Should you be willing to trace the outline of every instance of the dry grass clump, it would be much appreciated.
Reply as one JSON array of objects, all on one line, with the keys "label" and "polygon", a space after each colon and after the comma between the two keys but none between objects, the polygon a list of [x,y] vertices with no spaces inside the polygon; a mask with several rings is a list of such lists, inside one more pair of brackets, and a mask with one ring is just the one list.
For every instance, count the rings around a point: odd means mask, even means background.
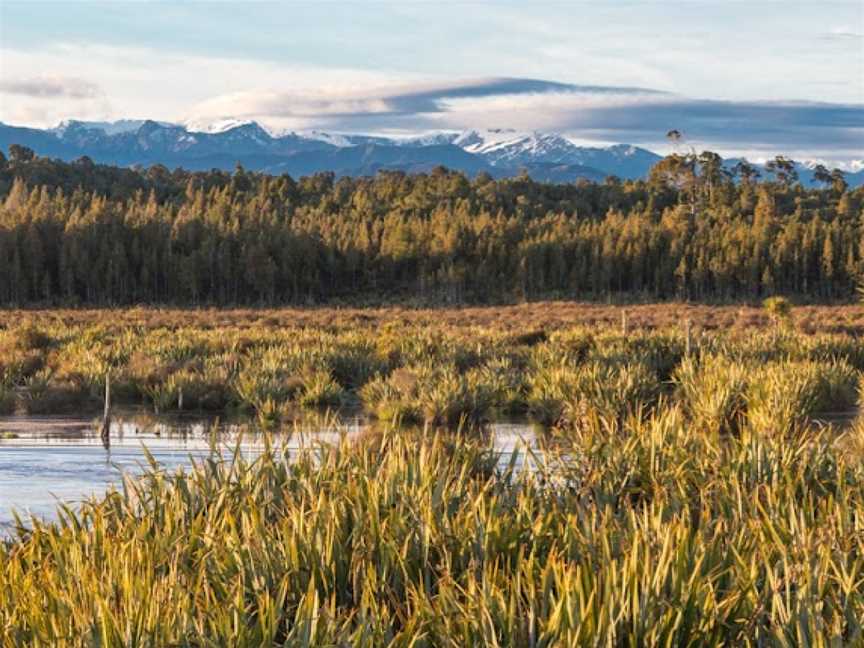
[{"label": "dry grass clump", "polygon": [[856,402],[859,378],[858,372],[843,361],[823,363],[807,361],[771,364],[753,372],[748,393],[748,422],[757,431],[783,435],[799,433],[816,414],[851,408]]},{"label": "dry grass clump", "polygon": [[[40,332],[35,334],[29,327],[22,330],[15,330],[0,332],[0,383],[9,386],[19,383],[29,378],[45,367],[45,351],[47,346],[43,347],[39,342],[44,334]],[[37,336],[37,344],[33,346],[30,336]]]},{"label": "dry grass clump", "polygon": [[422,422],[422,414],[418,403],[420,391],[421,371],[403,367],[395,370],[387,377],[379,377],[367,383],[360,391],[360,396],[367,409],[381,420],[395,424],[409,424]]},{"label": "dry grass clump", "polygon": [[815,415],[850,410],[856,403],[860,376],[858,371],[843,360],[820,361],[804,360],[776,360],[763,364],[752,360],[744,361],[737,354],[733,356],[709,355],[685,360],[678,368],[674,379],[678,389],[678,394],[694,424],[703,430],[716,434],[738,434],[745,425],[757,432],[782,435],[797,434],[810,425]]},{"label": "dry grass clump", "polygon": [[470,370],[463,374],[453,366],[418,365],[396,369],[389,376],[377,378],[366,385],[359,394],[370,411],[383,421],[407,424],[423,422],[446,425],[456,425],[462,422],[476,423],[485,420],[496,407],[510,404],[507,380],[507,368],[499,363]]},{"label": "dry grass clump", "polygon": [[597,362],[591,362],[576,368],[557,368],[549,370],[540,369],[535,373],[528,396],[529,409],[533,416],[541,422],[562,427],[577,428],[588,425],[595,420],[603,421],[606,426],[617,427],[629,416],[648,411],[656,403],[662,392],[662,387],[656,375],[643,364],[605,364]]}]

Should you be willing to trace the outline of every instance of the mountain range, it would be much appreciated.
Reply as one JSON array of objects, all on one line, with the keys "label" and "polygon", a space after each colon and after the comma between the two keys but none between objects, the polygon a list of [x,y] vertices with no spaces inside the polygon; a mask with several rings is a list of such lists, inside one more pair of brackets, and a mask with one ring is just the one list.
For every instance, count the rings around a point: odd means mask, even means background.
[{"label": "mountain range", "polygon": [[[50,130],[18,127],[0,123],[0,149],[6,151],[11,144],[24,145],[42,156],[73,160],[86,155],[95,162],[123,166],[162,164],[170,168],[181,167],[192,170],[232,169],[239,163],[248,169],[297,177],[330,170],[337,175],[371,175],[380,170],[428,171],[439,165],[473,176],[484,171],[497,179],[527,173],[537,181],[571,182],[581,178],[598,182],[611,175],[624,179],[644,178],[661,156],[648,150],[624,144],[602,147],[579,146],[562,134],[499,129],[444,132],[405,138],[312,131],[271,131],[254,122],[227,120],[215,123],[187,123],[182,125],[148,120],[124,120],[113,122],[90,122],[69,120]],[[851,186],[864,185],[864,162],[846,173]],[[797,164],[802,183],[812,185],[812,162],[802,162]]]}]

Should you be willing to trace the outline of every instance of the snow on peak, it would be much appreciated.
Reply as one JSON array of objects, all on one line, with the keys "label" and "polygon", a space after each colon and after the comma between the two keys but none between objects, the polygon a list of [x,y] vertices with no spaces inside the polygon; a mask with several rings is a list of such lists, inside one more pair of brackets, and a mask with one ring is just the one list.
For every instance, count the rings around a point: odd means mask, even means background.
[{"label": "snow on peak", "polygon": [[259,143],[265,143],[272,138],[271,134],[256,122],[251,121],[222,131],[222,134],[232,138],[251,139]]},{"label": "snow on peak", "polygon": [[805,168],[810,170],[814,170],[818,166],[830,166],[830,163],[824,160],[818,159],[808,159],[800,162],[799,165]]},{"label": "snow on peak", "polygon": [[567,160],[572,157],[576,147],[561,135],[534,131],[525,132],[508,129],[493,129],[480,131],[474,130],[463,132],[453,140],[454,144],[469,152],[487,157],[494,164],[505,164],[532,161],[559,162]]},{"label": "snow on peak", "polygon": [[839,169],[846,172],[855,173],[864,170],[864,160],[858,160],[842,161],[822,159],[809,159],[796,162],[797,165],[812,171],[819,165],[825,167],[829,170],[835,169]]},{"label": "snow on peak", "polygon": [[182,125],[190,132],[208,134],[218,134],[241,127],[253,125],[259,127],[256,121],[231,118],[224,118],[215,120],[195,119],[186,120]]},{"label": "snow on peak", "polygon": [[497,148],[505,145],[509,145],[529,137],[530,133],[521,132],[511,129],[491,129],[479,130],[473,129],[462,132],[454,138],[452,143],[470,152],[478,153]]},{"label": "snow on peak", "polygon": [[[142,120],[126,119],[114,121],[88,121],[69,119],[60,122],[57,126],[50,130],[55,133],[60,138],[69,131],[78,129],[83,130],[92,130],[101,131],[107,135],[114,135],[131,132],[137,132],[140,127],[148,120]],[[156,122],[163,126],[173,126],[172,124],[165,122]]]},{"label": "snow on peak", "polygon": [[285,132],[284,135],[298,135],[304,138],[323,142],[341,148],[349,147],[353,145],[352,141],[350,137],[339,133],[333,133],[312,129],[314,130],[306,130],[299,133]]},{"label": "snow on peak", "polygon": [[460,134],[459,132],[447,131],[433,131],[414,136],[402,137],[394,141],[396,144],[404,146],[432,146],[456,144],[456,140]]},{"label": "snow on peak", "polygon": [[289,133],[292,135],[306,140],[319,142],[339,148],[373,145],[394,146],[402,144],[402,140],[392,138],[379,135],[324,131],[313,129]]},{"label": "snow on peak", "polygon": [[617,144],[606,147],[606,150],[612,153],[628,157],[632,157],[638,153],[640,149],[632,145],[624,144]]}]

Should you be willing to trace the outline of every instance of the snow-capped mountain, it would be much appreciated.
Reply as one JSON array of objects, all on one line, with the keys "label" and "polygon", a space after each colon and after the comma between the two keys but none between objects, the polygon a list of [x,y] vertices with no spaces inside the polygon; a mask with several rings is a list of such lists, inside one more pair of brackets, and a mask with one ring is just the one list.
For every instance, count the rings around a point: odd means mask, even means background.
[{"label": "snow-capped mountain", "polygon": [[[55,133],[58,137],[62,137],[68,131],[75,129],[101,131],[108,135],[113,135],[130,132],[137,132],[140,127],[148,120],[132,120],[128,119],[111,122],[105,121],[93,121],[71,120],[62,121],[50,131]],[[168,127],[173,125],[167,122],[155,122],[162,126]]]},{"label": "snow-capped mountain", "polygon": [[342,148],[372,144],[381,145],[395,145],[394,141],[385,137],[372,135],[345,133],[329,132],[312,129],[311,130],[291,131],[284,131],[281,135],[291,134],[311,140],[323,142],[338,148]]},{"label": "snow-capped mountain", "polygon": [[453,142],[467,151],[481,155],[495,164],[507,166],[516,163],[523,163],[527,161],[541,161],[554,163],[571,162],[576,147],[559,134],[549,133],[509,134],[502,131],[491,131],[492,137],[488,133],[484,135],[477,131],[469,131],[458,136]]},{"label": "snow-capped mountain", "polygon": [[533,165],[571,165],[605,171],[607,175],[617,175],[623,178],[634,178],[645,177],[650,167],[662,157],[645,149],[628,145],[615,145],[607,147],[587,147],[578,145],[564,135],[534,131],[518,131],[510,129],[490,129],[443,133],[435,133],[404,141],[402,145],[413,145],[452,144],[481,157],[494,167],[502,168],[519,167],[529,167]]},{"label": "snow-capped mountain", "polygon": [[[190,120],[181,125],[142,119],[110,122],[65,121],[53,129],[41,130],[0,124],[0,149],[6,150],[11,143],[27,146],[40,155],[72,160],[86,155],[96,162],[123,165],[162,165],[196,170],[233,169],[238,162],[249,169],[303,176],[320,171],[332,171],[340,175],[366,175],[382,170],[424,171],[440,165],[473,175],[484,171],[495,177],[510,177],[524,172],[541,181],[566,182],[582,178],[599,181],[610,175],[628,179],[644,178],[661,156],[645,149],[623,144],[604,147],[583,147],[560,133],[498,129],[438,132],[399,137],[306,130],[297,132],[267,128],[253,121],[226,119],[214,121]],[[864,161],[853,162],[846,179],[852,185],[864,184]],[[802,183],[813,184],[812,169],[818,161],[799,163]]]},{"label": "snow-capped mountain", "polygon": [[217,134],[225,132],[236,128],[253,124],[258,125],[255,121],[232,118],[226,118],[217,120],[199,119],[192,119],[184,121],[181,125],[188,131],[196,133]]}]

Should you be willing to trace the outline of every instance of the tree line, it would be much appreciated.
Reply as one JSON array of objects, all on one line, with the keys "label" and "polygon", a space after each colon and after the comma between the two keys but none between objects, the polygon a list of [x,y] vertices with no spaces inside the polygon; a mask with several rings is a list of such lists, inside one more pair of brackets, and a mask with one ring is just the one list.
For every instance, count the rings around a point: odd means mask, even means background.
[{"label": "tree line", "polygon": [[143,170],[97,165],[85,157],[70,163],[38,157],[28,149],[12,146],[8,158],[0,153],[0,303],[6,305],[47,304],[78,305],[153,303],[193,305],[259,305],[321,303],[333,300],[404,299],[458,303],[550,298],[602,299],[617,293],[654,299],[733,300],[782,294],[833,300],[852,295],[864,267],[862,228],[864,189],[849,189],[840,171],[819,170],[820,188],[810,189],[798,184],[793,165],[783,157],[770,162],[761,178],[756,168],[743,161],[729,171],[715,153],[671,155],[658,162],[646,180],[544,184],[523,176],[498,181],[483,173],[472,179],[440,167],[419,175],[385,170],[372,177],[352,178],[323,173],[298,179],[250,172],[238,166],[234,173],[173,171],[158,165]]}]

